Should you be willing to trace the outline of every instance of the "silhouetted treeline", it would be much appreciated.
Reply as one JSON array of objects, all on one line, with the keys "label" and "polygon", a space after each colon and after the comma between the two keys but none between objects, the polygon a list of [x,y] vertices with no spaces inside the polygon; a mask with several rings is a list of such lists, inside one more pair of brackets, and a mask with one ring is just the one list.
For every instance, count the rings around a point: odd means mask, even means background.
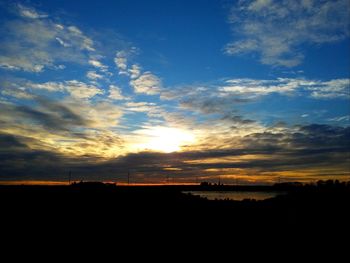
[{"label": "silhouetted treeline", "polygon": [[248,191],[266,191],[281,190],[286,191],[300,189],[317,189],[321,190],[332,189],[341,189],[350,188],[350,181],[346,182],[346,181],[341,182],[338,180],[319,180],[319,181],[311,183],[292,182],[276,183],[272,185],[240,185],[222,184],[206,182],[200,182],[200,189],[211,190],[215,190]]},{"label": "silhouetted treeline", "polygon": [[[279,184],[272,186],[261,186],[260,190],[282,189],[287,190],[286,194],[262,201],[248,200],[241,201],[219,200],[212,201],[182,192],[189,190],[218,189],[209,185],[185,186],[121,186],[114,184],[92,183],[77,183],[67,186],[0,186],[1,218],[4,226],[18,222],[18,226],[48,224],[55,226],[65,225],[77,227],[81,226],[89,228],[93,226],[114,229],[120,228],[124,229],[135,228],[142,226],[147,229],[161,228],[167,230],[175,226],[181,226],[188,231],[193,232],[199,225],[203,225],[212,230],[214,226],[218,226],[226,232],[232,234],[250,229],[281,229],[295,233],[299,233],[299,228],[317,229],[317,225],[324,227],[330,226],[347,229],[350,221],[349,211],[350,203],[350,182],[320,181],[313,184]],[[235,190],[245,190],[259,189],[259,186],[241,186]],[[231,186],[220,185],[221,189]]]}]

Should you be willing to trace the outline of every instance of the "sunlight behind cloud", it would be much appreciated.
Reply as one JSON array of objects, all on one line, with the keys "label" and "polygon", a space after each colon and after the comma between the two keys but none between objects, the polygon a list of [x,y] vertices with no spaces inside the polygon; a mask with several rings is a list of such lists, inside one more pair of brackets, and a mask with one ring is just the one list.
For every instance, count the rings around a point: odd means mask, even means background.
[{"label": "sunlight behind cloud", "polygon": [[158,151],[166,153],[180,151],[182,147],[189,144],[193,144],[195,141],[195,136],[189,131],[177,128],[175,128],[156,126],[158,127],[148,127],[144,129],[135,132],[143,136],[142,140],[143,142],[135,145],[133,148],[143,151],[144,150]]},{"label": "sunlight behind cloud", "polygon": [[[77,5],[68,0],[48,1],[0,0],[0,181],[11,180],[65,180],[69,169],[87,179],[101,181],[117,180],[125,182],[126,171],[131,170],[133,183],[165,183],[169,177],[174,183],[215,182],[220,178],[222,183],[274,183],[279,176],[289,181],[307,181],[327,178],[342,179],[349,175],[350,129],[349,26],[349,0],[242,0],[222,5],[221,1],[181,1],[169,9],[169,1],[148,1],[138,12],[142,18],[142,37],[134,22],[136,1],[111,1],[99,7],[99,12],[94,12],[95,5]],[[222,52],[235,57],[229,60]],[[159,10],[166,12],[159,17]]]}]

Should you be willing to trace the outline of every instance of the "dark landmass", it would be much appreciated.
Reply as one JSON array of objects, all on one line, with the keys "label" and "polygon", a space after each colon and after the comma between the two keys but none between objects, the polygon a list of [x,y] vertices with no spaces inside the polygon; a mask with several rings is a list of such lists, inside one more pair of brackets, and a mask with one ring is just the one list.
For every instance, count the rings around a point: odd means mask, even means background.
[{"label": "dark landmass", "polygon": [[[65,225],[77,227],[97,226],[102,227],[127,229],[161,227],[168,229],[179,225],[198,230],[201,225],[209,229],[218,228],[233,232],[246,227],[255,227],[293,229],[300,227],[308,227],[313,228],[318,225],[340,227],[347,228],[350,221],[349,211],[350,205],[350,183],[342,183],[330,181],[321,181],[316,184],[310,185],[292,184],[288,183],[271,186],[232,186],[203,184],[199,186],[118,186],[113,184],[93,183],[78,183],[67,186],[0,186],[0,193],[2,221],[12,223],[17,220],[25,225],[48,223],[55,227]],[[218,200],[212,201],[192,195],[183,193],[183,191],[195,191],[198,190],[209,190],[270,191],[284,191],[288,194],[261,201],[249,200],[238,201],[226,200]]]},{"label": "dark landmass", "polygon": [[[80,183],[64,186],[0,186],[0,210],[1,235],[4,245],[2,251],[15,251],[10,255],[15,258],[18,253],[28,258],[28,250],[33,256],[49,254],[48,261],[63,253],[73,253],[80,258],[92,255],[96,253],[114,256],[127,253],[129,259],[137,256],[143,258],[153,258],[166,250],[167,259],[173,256],[182,256],[181,262],[187,253],[198,254],[205,258],[216,250],[214,262],[221,262],[220,255],[235,257],[242,253],[245,259],[256,256],[261,260],[262,255],[259,249],[264,251],[265,258],[277,257],[276,251],[284,251],[281,261],[291,256],[298,257],[303,249],[314,257],[314,253],[321,255],[332,246],[336,247],[332,255],[333,260],[336,254],[343,259],[342,252],[346,255],[347,241],[349,234],[350,183],[327,181],[312,185],[290,184],[280,184],[272,186],[236,186],[214,185],[190,186],[122,186],[98,183]],[[219,200],[212,201],[182,192],[195,190],[283,191],[288,194],[262,201],[248,200],[241,201]],[[318,250],[311,250],[312,245]]]}]

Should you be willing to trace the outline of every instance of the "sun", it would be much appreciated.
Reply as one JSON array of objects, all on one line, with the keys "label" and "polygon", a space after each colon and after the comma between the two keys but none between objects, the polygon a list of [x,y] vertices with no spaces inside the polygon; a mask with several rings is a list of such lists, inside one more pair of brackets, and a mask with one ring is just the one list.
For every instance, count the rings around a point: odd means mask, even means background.
[{"label": "sun", "polygon": [[177,128],[162,127],[156,126],[158,127],[150,127],[146,130],[142,132],[145,137],[145,142],[138,146],[139,149],[157,151],[167,153],[175,152],[180,151],[182,146],[190,144],[194,142],[195,138],[193,134],[189,131]]}]

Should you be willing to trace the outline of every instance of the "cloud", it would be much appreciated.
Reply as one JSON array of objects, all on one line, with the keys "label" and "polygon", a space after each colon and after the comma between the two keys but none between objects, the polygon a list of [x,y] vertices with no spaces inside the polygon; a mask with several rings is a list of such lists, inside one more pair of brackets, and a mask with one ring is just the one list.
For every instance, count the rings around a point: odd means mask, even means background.
[{"label": "cloud", "polygon": [[129,71],[131,79],[134,79],[139,77],[141,72],[141,67],[139,65],[135,64],[133,65],[132,66],[130,70],[129,68]]},{"label": "cloud", "polygon": [[127,68],[127,52],[125,51],[119,51],[117,52],[116,53],[116,58],[115,56],[114,61],[116,65],[119,70],[119,74],[123,74],[128,75]]},{"label": "cloud", "polygon": [[89,99],[99,94],[103,94],[103,91],[100,89],[92,85],[88,85],[82,82],[76,81],[77,80],[73,80],[69,81],[65,81],[66,86],[65,87],[66,90],[70,93],[72,97],[80,99]]},{"label": "cloud", "polygon": [[226,45],[225,53],[231,55],[237,55],[249,53],[257,53],[260,57],[261,64],[289,67],[293,67],[301,63],[305,55],[299,51],[302,44],[319,44],[330,43],[340,41],[346,38],[350,35],[348,14],[350,10],[350,3],[346,0],[329,1],[313,0],[308,1],[302,0],[294,1],[284,0],[280,1],[274,0],[257,0],[253,1],[239,1],[231,10],[229,21],[232,27],[236,40]]},{"label": "cloud", "polygon": [[98,102],[99,101],[92,102],[85,100],[77,100],[73,98],[69,98],[61,101],[53,100],[43,97],[33,96],[32,102],[16,105],[9,102],[0,102],[0,106],[2,110],[0,117],[0,133],[5,133],[26,138],[26,144],[34,151],[35,149],[49,151],[59,155],[76,156],[93,156],[95,162],[102,158],[109,158],[117,156],[124,152],[122,148],[123,141],[118,134],[116,128],[123,114],[121,108],[106,101]]},{"label": "cloud", "polygon": [[225,93],[244,94],[245,96],[252,97],[267,95],[273,93],[286,94],[284,95],[292,94],[298,89],[303,86],[308,86],[314,82],[305,81],[301,79],[291,79],[279,78],[275,80],[267,80],[245,79],[235,79],[227,80],[225,85],[219,88],[219,90]]},{"label": "cloud", "polygon": [[62,40],[62,39],[58,37],[54,38],[64,47],[69,47],[70,45]]},{"label": "cloud", "polygon": [[9,134],[1,134],[0,132],[0,148],[5,149],[22,148],[20,147],[26,146],[21,142],[15,137]]},{"label": "cloud", "polygon": [[81,64],[87,63],[89,53],[95,52],[94,42],[75,26],[67,26],[63,24],[59,24],[55,22],[46,15],[42,15],[33,8],[18,5],[19,17],[7,21],[0,26],[0,32],[2,35],[0,42],[0,67],[9,70],[20,70],[28,72],[41,72],[47,68],[56,69],[64,62],[71,62]]},{"label": "cloud", "polygon": [[36,83],[29,82],[25,85],[35,90],[37,89],[40,90],[45,90],[51,92],[61,92],[65,91],[65,83],[63,82],[54,82]]},{"label": "cloud", "polygon": [[[269,132],[255,133],[239,138],[242,142],[240,147],[229,146],[223,149],[208,149],[169,153],[148,152],[130,153],[105,161],[101,161],[92,157],[75,156],[68,157],[54,151],[31,149],[25,145],[32,143],[30,138],[11,135],[0,133],[1,156],[0,161],[1,172],[7,176],[1,179],[19,179],[23,176],[29,176],[38,180],[49,179],[62,180],[61,173],[68,164],[74,175],[83,175],[86,180],[110,180],[125,181],[125,173],[132,167],[131,175],[133,182],[162,182],[166,176],[172,176],[176,182],[193,182],[199,174],[202,181],[215,180],[220,176],[229,182],[233,182],[237,177],[243,180],[269,180],[273,182],[277,176],[291,180],[311,180],[315,178],[336,178],[348,176],[348,158],[345,153],[349,151],[350,128],[345,128],[333,126],[312,124],[283,130],[283,132],[275,133]],[[50,176],[55,166],[55,177]],[[118,142],[111,140],[110,145]]]},{"label": "cloud", "polygon": [[95,49],[93,46],[94,44],[92,40],[83,34],[83,32],[75,26],[68,26],[67,29],[70,34],[70,39],[67,39],[75,42],[79,44],[81,49],[84,50],[84,49],[90,51],[95,51]]},{"label": "cloud", "polygon": [[90,59],[89,62],[89,64],[103,71],[107,70],[108,68],[109,67],[105,65],[100,62],[99,60],[95,59]]},{"label": "cloud", "polygon": [[229,114],[225,115],[222,119],[223,120],[227,120],[236,124],[241,125],[245,125],[254,124],[255,122],[254,120],[246,119],[245,119],[241,116]]},{"label": "cloud", "polygon": [[69,80],[67,81],[61,82],[57,82],[35,83],[30,83],[26,84],[31,88],[34,89],[45,90],[51,92],[68,92],[73,98],[80,99],[89,99],[99,94],[103,94],[103,91],[99,88],[93,85],[87,84],[83,82],[76,80]]},{"label": "cloud", "polygon": [[226,80],[227,85],[220,87],[219,90],[225,93],[241,94],[250,97],[267,95],[272,93],[276,93],[284,95],[291,95],[295,94],[299,91],[309,92],[308,96],[318,99],[321,98],[329,99],[336,98],[349,98],[350,95],[349,90],[350,85],[349,83],[350,79],[336,79],[327,81],[287,78],[280,78],[273,80],[264,80],[242,79]]},{"label": "cloud", "polygon": [[126,110],[134,112],[146,112],[148,113],[156,111],[159,109],[157,105],[155,103],[147,102],[127,102],[126,104],[125,102]]},{"label": "cloud", "polygon": [[26,125],[38,125],[42,127],[46,130],[58,132],[63,131],[68,131],[74,126],[80,126],[87,125],[88,122],[67,107],[57,103],[53,101],[47,101],[46,99],[37,97],[35,100],[40,105],[36,107],[32,107],[23,105],[7,105],[3,104],[2,107],[4,116],[0,119],[5,123],[3,127],[4,129],[7,126],[13,126],[8,123],[12,123],[14,119],[19,123]]},{"label": "cloud", "polygon": [[[301,98],[309,100],[310,104],[314,100],[338,100],[340,104],[350,99],[348,80],[344,79],[337,79],[324,81],[300,78],[278,78],[276,79],[228,79],[206,84],[199,84],[166,88],[162,88],[160,96],[160,100],[168,100],[177,105],[174,110],[191,119],[193,124],[206,130],[205,123],[210,125],[218,131],[226,131],[228,127],[235,128],[235,133],[242,134],[246,134],[255,129],[261,129],[261,123],[269,123],[273,120],[286,120],[291,121],[290,116],[298,115],[299,121],[301,115],[306,112],[291,113],[290,109],[280,108],[274,109],[274,111],[261,109],[257,112],[245,111],[252,105],[259,105],[259,103],[265,103],[270,100],[282,99],[281,96],[287,96],[289,101],[296,101]],[[315,111],[308,120],[304,119],[303,121],[311,121],[317,119],[327,121]],[[327,94],[327,96],[315,96],[316,91],[319,94]],[[167,115],[161,111],[161,115],[165,120]],[[300,109],[292,109],[296,112]]]},{"label": "cloud", "polygon": [[14,81],[2,80],[4,81],[0,81],[0,84],[2,88],[0,92],[1,95],[4,96],[14,97],[15,98],[24,100],[33,98],[33,94],[28,93],[25,87]]},{"label": "cloud", "polygon": [[328,99],[341,98],[345,98],[349,99],[350,97],[350,79],[336,79],[328,81],[322,82],[317,83],[317,84],[310,87],[307,89],[312,91],[311,95],[313,98],[320,99]]},{"label": "cloud", "polygon": [[118,74],[120,75],[124,75],[128,76],[132,78],[137,78],[140,73],[141,67],[135,63],[129,70],[128,66],[129,60],[130,59],[139,52],[138,48],[137,48],[133,46],[127,45],[127,47],[122,48],[124,49],[118,50],[115,54],[114,61],[116,66],[118,70]]},{"label": "cloud", "polygon": [[[29,139],[21,136],[17,136],[4,133],[0,133],[0,155],[0,174],[2,174],[2,180],[10,180],[33,179],[39,180],[43,177],[47,176],[48,179],[53,174],[55,169],[59,173],[64,166],[64,160],[55,153],[50,151],[30,149],[23,141],[24,140],[28,141]],[[54,179],[59,180],[59,176]],[[45,176],[45,169],[47,173]]]},{"label": "cloud", "polygon": [[99,74],[95,71],[88,71],[86,75],[87,77],[88,78],[93,80],[102,79],[103,79],[103,76]]},{"label": "cloud", "polygon": [[277,94],[284,96],[305,96],[314,99],[350,99],[349,86],[349,79],[335,79],[327,81],[292,78],[278,78],[269,80],[259,79],[229,79],[215,83],[208,84],[177,87],[170,89],[162,89],[160,98],[164,100],[178,100],[181,107],[188,109],[194,109],[206,114],[225,112],[230,112],[235,105],[250,102],[262,97]]},{"label": "cloud", "polygon": [[24,6],[21,4],[17,4],[16,6],[18,14],[23,17],[26,18],[33,19],[46,18],[49,16],[46,14],[37,12],[35,9],[28,7]]},{"label": "cloud", "polygon": [[114,85],[110,85],[109,88],[109,95],[108,97],[115,100],[125,100],[128,98],[124,96],[123,97],[121,89],[119,87]]},{"label": "cloud", "polygon": [[332,118],[330,118],[327,120],[334,122],[341,122],[350,121],[350,115],[346,115],[344,116],[340,116]]},{"label": "cloud", "polygon": [[154,95],[159,93],[162,88],[162,84],[160,79],[155,75],[150,72],[145,72],[142,74],[137,78],[130,81],[130,85],[134,88],[135,93],[143,93],[149,95]]},{"label": "cloud", "polygon": [[15,89],[4,89],[1,91],[1,95],[6,96],[10,96],[19,99],[32,99],[33,97],[32,95],[26,92],[26,91],[19,88]]}]

